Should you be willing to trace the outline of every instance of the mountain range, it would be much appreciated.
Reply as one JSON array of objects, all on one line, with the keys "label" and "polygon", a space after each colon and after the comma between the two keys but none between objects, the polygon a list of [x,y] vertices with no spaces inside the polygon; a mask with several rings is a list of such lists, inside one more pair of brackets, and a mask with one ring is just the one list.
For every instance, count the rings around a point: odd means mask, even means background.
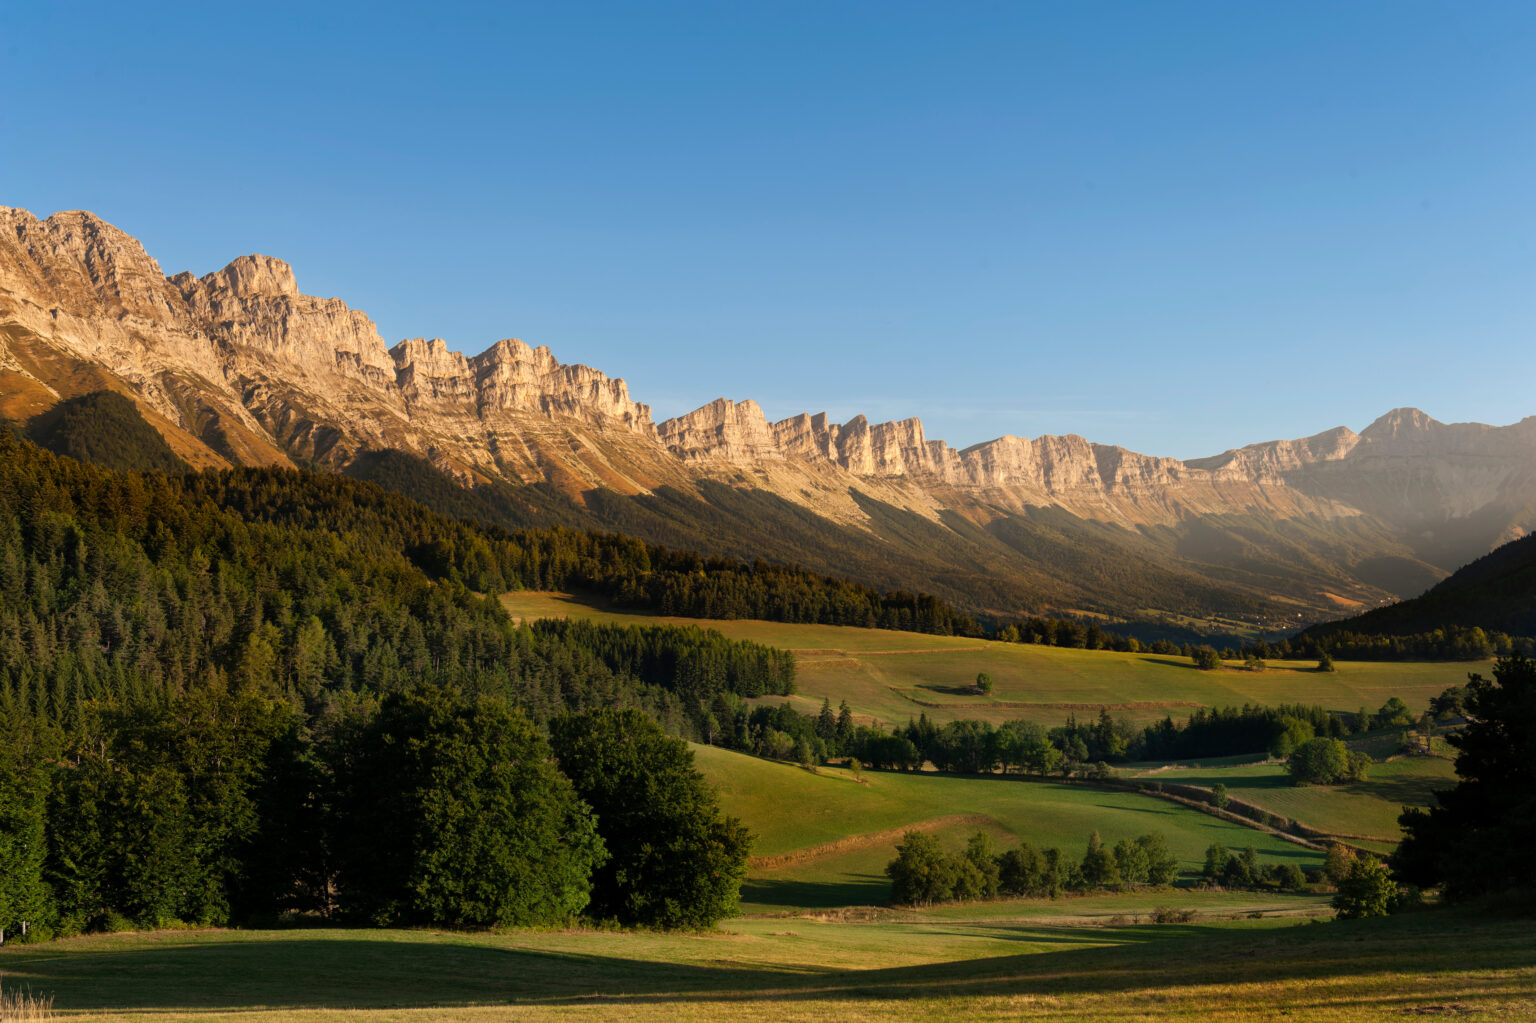
[{"label": "mountain range", "polygon": [[510,525],[551,523],[612,529],[699,551],[792,562],[884,587],[926,590],[981,614],[1079,613],[1164,629],[1274,630],[1360,611],[1420,592],[1459,566],[1536,527],[1536,415],[1509,426],[1439,422],[1415,409],[1393,409],[1359,432],[1343,426],[1302,439],[1269,441],[1182,462],[1093,443],[1079,436],[1003,437],[959,450],[927,436],[920,420],[835,423],[816,413],[770,422],[755,401],[723,399],[659,424],[620,380],[510,338],[468,357],[435,338],[386,343],[369,317],[340,300],[305,295],[288,263],[262,255],[242,256],[215,273],[166,275],[138,241],[87,211],[62,212],[41,220],[24,210],[0,207],[0,418],[31,424],[65,403],[107,390],[124,396],[186,466],[301,465],[375,479],[443,509]]}]

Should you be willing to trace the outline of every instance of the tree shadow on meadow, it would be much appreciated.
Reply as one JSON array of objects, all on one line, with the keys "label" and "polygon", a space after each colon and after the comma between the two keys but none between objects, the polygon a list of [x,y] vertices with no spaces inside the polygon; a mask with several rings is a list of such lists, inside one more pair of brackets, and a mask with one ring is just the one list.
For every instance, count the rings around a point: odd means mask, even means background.
[{"label": "tree shadow on meadow", "polygon": [[[991,937],[1028,943],[1045,950],[960,961],[871,969],[847,969],[804,962],[782,967],[737,962],[741,937],[683,937],[691,963],[594,951],[579,953],[393,938],[274,936],[186,937],[165,934],[165,946],[48,955],[53,946],[9,962],[0,956],[8,984],[54,994],[56,1008],[63,1011],[212,1010],[240,1008],[369,1010],[469,1006],[635,1005],[671,1002],[1085,994],[1177,989],[1220,983],[1249,983],[1397,971],[1408,961],[1427,971],[1531,970],[1536,967],[1536,947],[1528,939],[1529,922],[1472,929],[1476,940],[1459,940],[1437,923],[1398,919],[1241,932],[1200,924],[1094,928],[998,925]],[[647,937],[593,934],[593,947],[628,952],[623,946]],[[976,934],[974,927],[955,927],[954,934]]]},{"label": "tree shadow on meadow", "polygon": [[844,907],[879,906],[888,902],[890,897],[890,881],[884,874],[843,874],[844,881],[805,881],[790,879],[749,878],[742,883],[741,902],[749,906],[774,907],[797,911],[832,909]]}]

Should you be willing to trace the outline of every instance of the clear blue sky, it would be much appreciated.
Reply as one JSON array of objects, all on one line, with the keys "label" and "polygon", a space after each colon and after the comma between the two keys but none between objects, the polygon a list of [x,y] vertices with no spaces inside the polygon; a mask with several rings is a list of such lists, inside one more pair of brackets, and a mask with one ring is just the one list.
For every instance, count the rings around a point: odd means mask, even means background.
[{"label": "clear blue sky", "polygon": [[290,260],[305,291],[341,297],[375,317],[387,341],[427,334],[469,353],[512,335],[620,377],[664,419],[721,396],[757,399],[774,418],[804,410],[880,419],[916,415],[957,447],[1003,434],[1072,433],[1184,458],[1344,424],[1359,428],[1390,407],[1415,404],[1440,419],[1507,423],[1536,412],[1536,3],[835,2],[583,3],[538,4],[0,4],[0,202],[35,212],[86,207],[142,239],[167,272],[206,272],[252,250]]}]

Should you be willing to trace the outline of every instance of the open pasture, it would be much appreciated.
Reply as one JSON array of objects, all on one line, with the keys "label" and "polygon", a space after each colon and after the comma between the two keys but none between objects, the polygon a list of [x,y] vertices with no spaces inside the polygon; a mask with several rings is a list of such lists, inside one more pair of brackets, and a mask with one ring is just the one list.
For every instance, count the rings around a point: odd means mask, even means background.
[{"label": "open pasture", "polygon": [[[604,609],[561,594],[522,591],[505,594],[501,600],[515,618],[576,617],[620,623],[662,623],[708,627],[728,636],[795,650],[798,664],[798,693],[790,701],[801,710],[815,712],[825,697],[835,706],[845,698],[860,719],[894,726],[922,713],[937,721],[971,718],[996,722],[1024,718],[1049,726],[1060,724],[1068,714],[1093,715],[1102,707],[1141,725],[1171,714],[1177,721],[1200,706],[1291,703],[1319,704],[1331,710],[1376,709],[1394,694],[1416,709],[1482,665],[1438,662],[1337,662],[1335,673],[1317,673],[1312,662],[1272,661],[1265,672],[1250,672],[1232,664],[1218,671],[1199,671],[1184,657],[1008,644],[883,630],[742,620],[708,620],[658,617]],[[988,697],[969,692],[979,672],[990,674],[996,687]]]},{"label": "open pasture", "polygon": [[1282,839],[1168,801],[1134,793],[1105,791],[1083,786],[1002,777],[983,778],[865,771],[860,785],[843,768],[821,767],[815,775],[800,767],[696,745],[696,765],[716,787],[725,810],[742,818],[755,835],[753,859],[743,891],[744,911],[753,912],[880,904],[889,900],[889,883],[883,872],[907,828],[930,830],[956,850],[978,829],[991,833],[1001,848],[1025,840],[1039,848],[1056,847],[1073,860],[1081,857],[1091,832],[1097,829],[1108,844],[1152,831],[1162,832],[1185,872],[1199,870],[1207,846],[1216,842],[1237,849],[1253,845],[1264,862],[1291,862],[1303,867],[1321,864],[1320,855]]},{"label": "open pasture", "polygon": [[1395,845],[1401,836],[1396,820],[1404,806],[1430,806],[1435,790],[1454,787],[1456,779],[1451,761],[1436,757],[1403,757],[1371,766],[1366,781],[1335,786],[1293,785],[1283,764],[1261,763],[1221,767],[1167,768],[1140,772],[1135,777],[1207,788],[1218,783],[1225,784],[1229,796],[1339,836]]},{"label": "open pasture", "polygon": [[[1190,923],[1157,925],[1132,918],[1146,908],[1124,903],[1119,919],[1061,918],[1058,904],[1003,903],[857,920],[767,917],[734,921],[707,935],[572,931],[478,934],[429,931],[182,931],[97,936],[0,950],[4,984],[54,996],[56,1011],[69,1019],[267,1023],[623,1019],[666,1021],[1061,1020],[1083,1021],[1304,1019],[1349,1022],[1442,1015],[1515,1020],[1536,1016],[1536,954],[1528,920],[1491,920],[1442,911],[1378,920],[1317,924],[1280,914],[1316,911],[1309,898],[1177,895],[1168,903],[1198,913]],[[1253,911],[1264,919],[1225,919]]]}]

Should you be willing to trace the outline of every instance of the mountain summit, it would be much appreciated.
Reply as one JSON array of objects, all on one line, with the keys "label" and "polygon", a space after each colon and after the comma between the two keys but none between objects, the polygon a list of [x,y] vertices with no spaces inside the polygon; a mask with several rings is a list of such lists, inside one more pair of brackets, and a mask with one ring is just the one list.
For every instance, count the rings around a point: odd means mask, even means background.
[{"label": "mountain summit", "polygon": [[26,421],[64,399],[106,389],[127,395],[177,454],[194,466],[304,463],[345,472],[391,449],[422,460],[453,479],[518,506],[523,488],[539,487],[541,506],[657,539],[735,553],[765,553],[882,584],[921,586],[983,611],[1086,610],[1157,615],[1192,602],[1216,614],[1269,624],[1368,606],[1422,589],[1458,565],[1536,526],[1536,416],[1509,427],[1439,423],[1417,409],[1394,409],[1357,434],[1343,426],[1298,440],[1270,441],[1186,462],[1141,454],[1074,436],[1003,437],[959,450],[927,435],[920,420],[833,423],[820,412],[769,422],[756,402],[720,399],[679,418],[653,424],[649,407],[632,399],[624,381],[508,338],[472,358],[450,350],[442,339],[405,339],[389,348],[369,318],[340,299],[305,295],[288,263],[263,255],[242,256],[213,274],[166,276],[137,240],[89,213],[73,210],[40,220],[23,210],[0,207],[0,417]]}]

